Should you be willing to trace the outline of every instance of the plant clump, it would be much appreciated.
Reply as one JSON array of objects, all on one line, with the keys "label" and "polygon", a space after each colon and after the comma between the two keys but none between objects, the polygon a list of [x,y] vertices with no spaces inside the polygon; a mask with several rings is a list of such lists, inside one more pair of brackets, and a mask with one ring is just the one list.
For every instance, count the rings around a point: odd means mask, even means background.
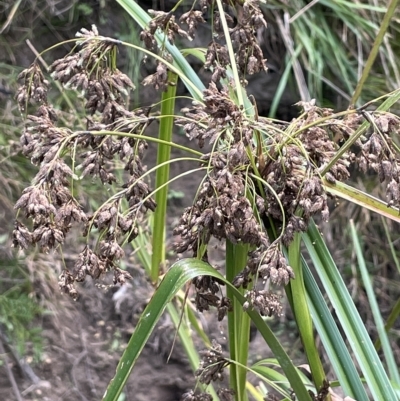
[{"label": "plant clump", "polygon": [[[399,122],[395,116],[352,110],[342,119],[331,110],[317,107],[313,102],[297,104],[303,109],[301,116],[290,123],[277,123],[258,117],[254,107],[245,106],[232,94],[239,89],[227,69],[233,62],[238,68],[240,83],[244,84],[246,76],[265,70],[265,60],[257,40],[257,30],[266,28],[266,23],[257,0],[249,0],[235,3],[221,14],[212,1],[202,1],[200,10],[194,9],[182,15],[179,21],[188,27],[188,31],[182,29],[171,12],[150,11],[151,21],[139,35],[147,49],[159,56],[156,73],[145,78],[143,83],[164,91],[168,86],[168,63],[173,61],[164,44],[158,45],[157,34],[162,32],[172,45],[177,37],[194,38],[196,27],[204,22],[209,9],[216,9],[212,15],[215,34],[207,48],[204,67],[212,71],[211,81],[203,93],[203,97],[182,110],[182,116],[176,119],[188,137],[202,148],[208,143],[213,146],[212,152],[203,155],[200,162],[208,169],[192,205],[185,210],[174,232],[176,238],[174,249],[179,254],[189,251],[196,257],[207,260],[207,245],[212,237],[236,244],[246,244],[250,247],[246,266],[233,280],[234,286],[246,288],[259,278],[278,286],[287,285],[294,274],[281,250],[290,244],[296,234],[306,230],[311,216],[320,215],[324,221],[329,219],[328,194],[325,184],[349,179],[349,164],[355,164],[363,171],[372,170],[378,173],[380,180],[387,182],[388,205],[397,206],[400,198],[398,161],[390,134],[398,128]],[[86,114],[85,130],[75,131],[60,124],[57,113],[47,100],[49,83],[36,62],[20,74],[21,86],[16,97],[22,112],[27,112],[27,122],[21,137],[22,151],[39,170],[31,185],[25,189],[14,207],[33,223],[30,230],[19,218],[15,224],[13,244],[24,249],[36,244],[45,252],[62,245],[73,224],[81,224],[88,240],[72,269],[67,267],[60,277],[60,288],[75,298],[74,282],[84,280],[87,275],[97,280],[107,271],[114,270],[114,282],[124,283],[130,275],[118,267],[118,261],[124,257],[123,243],[130,242],[139,234],[138,223],[148,210],[154,211],[156,206],[151,189],[145,179],[146,169],[142,162],[148,144],[140,136],[154,119],[150,108],[129,111],[127,98],[129,91],[135,89],[132,81],[115,66],[118,41],[100,36],[95,25],[91,30],[83,29],[77,34],[77,46],[71,53],[53,63],[50,68],[52,78],[67,88],[81,92]],[[119,190],[92,214],[80,204],[73,192],[73,182],[87,176],[98,177],[105,186],[116,186],[115,159],[119,159],[126,173]],[[220,318],[230,310],[229,302],[217,295],[219,284],[214,281],[195,280],[196,304],[200,311],[216,306]],[[375,130],[358,136],[351,151],[340,152],[339,143],[348,140],[359,130],[363,121],[374,119]],[[89,241],[89,234],[96,229],[102,234],[94,250]],[[249,303],[260,309],[260,296],[249,292]],[[228,52],[227,39],[233,44],[234,57]],[[73,170],[67,159],[73,160]]]},{"label": "plant clump", "polygon": [[[373,171],[386,186],[388,206],[398,207],[400,203],[400,160],[393,134],[399,131],[399,119],[391,114],[351,108],[346,112],[336,114],[330,109],[318,107],[314,101],[298,103],[301,115],[289,123],[258,117],[256,106],[243,95],[247,76],[266,71],[266,62],[257,39],[257,31],[267,26],[257,0],[224,2],[224,11],[212,0],[200,1],[200,10],[193,8],[178,20],[189,28],[183,30],[172,12],[150,10],[151,20],[139,35],[149,54],[153,53],[157,61],[156,72],[146,77],[143,83],[164,92],[172,85],[169,78],[174,59],[167,49],[166,41],[174,45],[177,36],[193,39],[197,25],[203,24],[210,9],[214,32],[205,54],[205,68],[211,70],[211,79],[199,98],[183,109],[174,122],[201,149],[211,146],[211,150],[201,156],[199,162],[206,172],[190,207],[184,210],[174,231],[173,249],[179,257],[185,252],[208,263],[208,248],[212,238],[245,249],[246,260],[235,274],[231,284],[245,296],[243,309],[258,311],[261,316],[278,317],[283,313],[280,298],[274,291],[296,279],[294,270],[285,254],[298,234],[306,231],[313,216],[325,221],[329,220],[329,188],[350,179],[350,167],[358,167],[362,172]],[[80,91],[85,113],[84,127],[77,130],[62,125],[57,113],[46,98],[50,85],[36,62],[20,74],[21,86],[16,97],[21,111],[28,114],[21,138],[21,150],[39,170],[15,205],[18,215],[13,234],[13,245],[25,249],[36,244],[44,253],[62,247],[73,225],[80,225],[86,240],[73,266],[66,266],[59,277],[59,288],[74,299],[78,297],[76,282],[83,282],[88,276],[96,280],[112,270],[114,284],[124,284],[132,276],[118,266],[125,255],[124,245],[138,237],[140,225],[148,211],[154,212],[157,207],[153,191],[147,180],[148,171],[142,161],[148,145],[142,134],[157,116],[152,107],[130,111],[128,95],[135,88],[129,77],[116,68],[117,40],[100,36],[95,25],[91,30],[83,29],[78,33],[77,47],[69,54],[50,66],[51,77],[67,88]],[[215,308],[219,322],[233,309],[233,301],[221,290],[222,280],[207,276],[198,276],[192,280],[195,292],[194,303],[200,313]],[[195,374],[200,383],[207,385],[224,379],[224,370],[230,363],[224,356],[220,345],[214,342],[212,348],[202,353],[202,362]],[[94,212],[77,199],[76,183],[88,176],[98,179],[112,193]],[[190,391],[181,398],[186,401],[212,400],[210,393]],[[234,398],[233,389],[221,388],[218,393],[223,401]],[[22,222],[21,214],[31,222],[31,228]],[[124,171],[117,174],[118,164]],[[98,240],[90,241],[95,232]]]}]

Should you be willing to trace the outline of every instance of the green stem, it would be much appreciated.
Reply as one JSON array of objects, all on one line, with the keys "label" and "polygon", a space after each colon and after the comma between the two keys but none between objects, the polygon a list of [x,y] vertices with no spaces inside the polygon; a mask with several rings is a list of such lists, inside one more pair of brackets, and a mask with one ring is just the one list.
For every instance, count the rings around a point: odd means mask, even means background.
[{"label": "green stem", "polygon": [[[169,163],[164,163],[170,159],[171,150],[170,146],[159,145],[157,157],[157,165],[163,165],[157,169],[156,178],[156,188],[160,188],[156,193],[155,198],[157,205],[154,216],[152,243],[152,255],[151,272],[150,277],[152,282],[156,283],[158,279],[160,268],[165,261],[165,228],[168,188],[168,185],[164,185],[169,181]],[[168,74],[169,85],[167,91],[162,94],[161,115],[168,116],[160,120],[159,137],[162,141],[171,142],[172,138],[174,116],[173,116],[175,105],[175,99],[178,75],[170,71]]]},{"label": "green stem", "polygon": [[380,28],[370,53],[367,60],[363,71],[354,93],[351,100],[351,105],[354,106],[359,98],[364,85],[366,80],[370,74],[371,69],[378,53],[381,44],[383,40],[390,23],[390,21],[396,10],[398,0],[391,0],[388,6],[387,11],[384,17]]},{"label": "green stem", "polygon": [[[236,401],[247,401],[246,382],[246,378],[247,370],[242,367],[247,365],[249,343],[250,327],[250,318],[244,311],[240,302],[234,297],[232,289],[228,286],[227,291],[227,295],[232,302],[233,311],[228,314],[228,324],[230,352],[230,358],[238,362],[238,364],[230,364],[230,383],[236,394]],[[241,272],[246,265],[249,247],[248,245],[236,245],[227,240],[226,243],[226,277],[229,282],[232,282],[236,275]]]},{"label": "green stem", "polygon": [[290,282],[291,297],[293,302],[292,309],[295,316],[301,339],[306,353],[314,383],[317,390],[320,390],[326,378],[316,345],[313,333],[313,328],[311,316],[307,301],[306,291],[305,287],[301,262],[300,244],[301,236],[298,232],[289,247],[288,254],[289,263],[295,274],[295,279]]},{"label": "green stem", "polygon": [[[237,360],[237,344],[235,340],[235,333],[236,329],[235,324],[235,318],[236,310],[238,307],[236,299],[233,296],[232,290],[228,287],[227,290],[227,296],[232,302],[233,311],[228,314],[228,330],[229,344],[230,358],[233,360]],[[232,282],[236,274],[234,270],[235,258],[234,246],[231,242],[227,240],[226,243],[226,277],[229,282]],[[238,388],[237,364],[230,364],[230,385],[232,389],[236,391],[236,397],[238,394],[237,390]]]},{"label": "green stem", "polygon": [[244,107],[244,101],[239,75],[235,58],[235,53],[233,47],[232,42],[230,38],[229,28],[226,20],[222,2],[221,0],[217,0],[218,10],[220,14],[220,17],[228,50],[233,76],[236,88],[236,92],[239,106]]}]

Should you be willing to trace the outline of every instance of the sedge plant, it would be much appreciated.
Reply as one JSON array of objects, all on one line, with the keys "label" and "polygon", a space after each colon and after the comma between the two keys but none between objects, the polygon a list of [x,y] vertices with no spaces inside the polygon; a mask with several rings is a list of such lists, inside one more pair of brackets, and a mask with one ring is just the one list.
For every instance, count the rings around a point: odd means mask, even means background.
[{"label": "sedge plant", "polygon": [[[156,289],[154,295],[142,315],[103,397],[105,401],[117,400],[140,354],[162,313],[167,309],[176,325],[199,385],[181,396],[184,401],[267,399],[329,400],[340,399],[333,387],[339,386],[345,395],[357,400],[397,400],[400,383],[381,320],[376,312],[386,359],[380,359],[314,219],[329,221],[329,196],[340,197],[399,222],[399,149],[393,137],[399,132],[400,119],[388,110],[400,99],[400,91],[396,90],[364,106],[355,107],[362,85],[363,73],[349,109],[339,112],[317,106],[315,101],[299,101],[300,115],[289,123],[258,116],[256,103],[246,94],[246,76],[266,71],[266,63],[256,34],[267,27],[258,1],[201,1],[176,20],[174,14],[179,4],[170,12],[151,10],[146,14],[134,0],[117,1],[142,28],[140,36],[145,48],[100,35],[95,26],[79,31],[73,51],[50,66],[51,78],[67,88],[80,91],[82,104],[87,115],[84,127],[71,129],[58,123],[57,112],[47,101],[49,83],[37,62],[20,74],[21,86],[17,98],[21,111],[27,115],[27,122],[21,138],[22,150],[39,168],[39,172],[17,202],[18,216],[14,232],[14,245],[25,249],[34,244],[45,252],[62,247],[74,222],[84,227],[85,244],[73,266],[66,266],[59,278],[60,290],[78,299],[78,284],[89,276],[96,280],[112,271],[114,284],[124,285],[131,275],[120,267],[127,246],[133,246]],[[160,100],[152,106],[131,110],[127,98],[134,86],[131,80],[117,68],[117,46],[125,46],[139,50],[156,61],[156,72],[145,78],[144,83],[161,91]],[[174,231],[175,240],[173,248],[180,258],[167,270],[165,227],[169,183],[195,171],[205,173],[190,207],[184,210]],[[283,311],[277,289],[284,289],[299,332],[311,378],[307,379],[293,362],[264,317],[277,318]],[[112,193],[96,211],[86,210],[76,197],[77,185],[82,185],[88,176],[97,177]],[[197,320],[193,308],[201,312],[215,309],[218,322],[227,319],[228,351],[206,337]],[[374,172],[386,186],[387,201],[379,200],[350,185],[350,167]],[[212,20],[213,34],[206,50],[181,50],[175,45],[177,35],[191,40],[207,15]],[[251,320],[255,325],[274,356],[249,366],[249,341]],[[225,270],[214,269],[207,253],[211,238],[225,243]],[[208,83],[189,65],[183,54],[197,55],[212,74]],[[179,114],[176,108],[176,89],[179,81],[184,83],[192,101]],[[157,165],[147,170],[142,162],[149,140],[158,145]],[[193,168],[176,177],[170,177],[170,164],[182,161],[193,161]],[[188,324],[194,327],[209,348],[199,354],[194,349]],[[317,331],[336,377],[329,379],[315,337]],[[174,143],[173,130],[177,125],[182,129],[195,145],[187,147]],[[155,138],[145,133],[154,120],[159,120],[159,136]],[[383,36],[394,10],[392,6],[388,8],[379,38]],[[188,156],[171,160],[171,147],[181,148]],[[265,383],[257,389],[248,380],[250,371]],[[142,230],[152,211],[151,230]],[[171,300],[181,299],[182,313]],[[116,169],[122,166],[124,172],[117,181]],[[156,184],[152,190],[148,178],[154,175]],[[336,309],[337,321],[331,316],[330,307]],[[376,49],[371,54],[367,69],[377,53]],[[302,243],[307,251],[307,259],[302,255]],[[30,227],[23,222],[23,217],[31,220]],[[203,151],[210,142],[211,150]],[[222,381],[227,374],[230,382]]]}]

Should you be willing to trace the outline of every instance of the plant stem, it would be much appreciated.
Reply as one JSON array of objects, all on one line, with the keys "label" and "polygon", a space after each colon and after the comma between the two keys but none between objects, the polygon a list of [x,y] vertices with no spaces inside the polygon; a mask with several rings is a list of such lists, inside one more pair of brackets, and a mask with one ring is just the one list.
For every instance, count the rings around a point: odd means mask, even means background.
[{"label": "plant stem", "polygon": [[[238,362],[238,364],[230,364],[230,383],[235,392],[236,401],[247,401],[246,382],[246,369],[239,365],[247,366],[248,351],[249,347],[250,323],[250,318],[244,311],[241,304],[233,295],[232,289],[227,287],[227,296],[232,301],[233,311],[228,314],[228,322],[230,353],[230,358]],[[229,282],[232,282],[236,275],[242,271],[246,264],[249,245],[236,245],[227,240],[226,243],[226,277]],[[244,292],[243,288],[240,292]]]},{"label": "plant stem", "polygon": [[[151,273],[150,277],[152,282],[156,283],[159,275],[160,267],[165,261],[165,227],[168,189],[168,185],[164,185],[169,181],[169,163],[164,163],[170,159],[171,147],[159,144],[158,148],[157,161],[157,165],[163,165],[157,169],[156,178],[156,188],[160,188],[156,193],[155,198],[157,205],[154,216],[152,243],[152,254]],[[167,91],[162,94],[161,115],[167,117],[160,119],[159,139],[167,142],[171,142],[172,138],[176,90],[178,77],[175,73],[169,71],[168,75],[169,85]]]},{"label": "plant stem", "polygon": [[244,107],[244,101],[238,70],[237,65],[235,59],[235,53],[232,45],[232,41],[230,39],[229,28],[226,19],[224,10],[223,5],[221,0],[217,0],[218,10],[220,14],[221,21],[227,46],[234,80],[236,88],[235,87],[239,106]]}]

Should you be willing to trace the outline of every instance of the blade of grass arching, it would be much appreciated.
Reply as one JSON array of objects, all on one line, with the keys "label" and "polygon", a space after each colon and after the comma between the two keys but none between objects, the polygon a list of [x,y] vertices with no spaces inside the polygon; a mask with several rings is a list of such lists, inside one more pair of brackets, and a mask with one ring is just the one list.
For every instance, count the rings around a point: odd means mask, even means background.
[{"label": "blade of grass arching", "polygon": [[[280,392],[284,397],[290,398],[290,392],[291,388],[289,383],[286,377],[276,370],[276,368],[279,368],[279,362],[274,358],[268,358],[259,361],[254,364],[250,367],[250,370],[256,372],[264,377],[268,380],[268,384],[274,389]],[[311,383],[302,373],[299,369],[297,369],[300,377],[302,377],[303,382],[305,386],[310,385],[308,386],[314,390],[316,389]]]},{"label": "blade of grass arching", "polygon": [[[159,43],[165,44],[166,48],[173,58],[177,67],[194,85],[198,90],[196,92],[191,86],[187,86],[187,89],[196,100],[202,100],[202,96],[201,92],[205,89],[204,85],[196,73],[187,61],[182,55],[177,47],[173,45],[166,39],[164,34],[156,31],[155,35]],[[131,16],[142,28],[146,27],[151,19],[151,17],[133,0],[116,0]]]},{"label": "blade of grass arching", "polygon": [[303,240],[324,288],[341,324],[342,328],[345,333],[351,347],[361,369],[374,401],[379,401],[396,400],[397,398],[379,358],[357,310],[336,265],[335,264],[314,222],[311,221],[307,232],[302,235]]},{"label": "blade of grass arching", "polygon": [[[268,366],[278,368],[280,366],[276,358],[265,358],[255,363],[253,366]],[[313,384],[309,378],[302,372],[302,370],[297,367],[298,372],[304,384],[310,388],[314,389],[315,391],[315,388]],[[286,382],[284,383],[287,383],[287,379]]]},{"label": "blade of grass arching", "polygon": [[263,366],[253,366],[250,368],[252,372],[256,372],[258,375],[262,376],[268,385],[270,387],[281,394],[282,396],[286,397],[290,397],[290,386],[285,376],[281,374],[274,369]]},{"label": "blade of grass arching", "polygon": [[368,401],[369,399],[359,375],[339,330],[326,303],[305,259],[302,257],[302,265],[306,289],[314,324],[323,344],[328,356],[329,362],[332,366],[342,388],[345,394],[359,401]]},{"label": "blade of grass arching", "polygon": [[398,385],[400,385],[400,377],[399,372],[387,334],[384,327],[384,323],[380,312],[378,303],[375,296],[370,276],[368,272],[358,236],[353,220],[350,220],[351,235],[355,250],[362,279],[374,319],[377,330],[382,346],[389,374],[391,380]]},{"label": "blade of grass arching", "polygon": [[312,321],[307,302],[302,269],[301,262],[300,243],[301,237],[299,233],[296,233],[293,240],[288,248],[288,258],[289,264],[292,268],[295,275],[295,279],[290,281],[291,296],[293,301],[292,308],[300,335],[311,371],[315,387],[317,390],[321,389],[326,378],[316,345],[314,337]]},{"label": "blade of grass arching", "polygon": [[324,189],[332,195],[352,202],[363,208],[365,208],[379,214],[380,215],[391,219],[397,222],[400,222],[400,218],[399,209],[392,207],[388,207],[386,202],[384,202],[358,189],[338,181],[334,184],[329,183],[326,179],[323,179],[323,183]]},{"label": "blade of grass arching", "polygon": [[[169,181],[170,167],[169,163],[164,163],[170,160],[171,147],[158,144],[157,163],[159,167],[156,172],[156,178],[155,187],[158,189],[155,195],[155,199],[157,206],[154,215],[152,231],[152,258],[150,279],[153,283],[157,283],[160,268],[165,262],[165,231],[168,185],[164,185]],[[168,76],[169,85],[167,91],[162,93],[161,114],[164,117],[160,119],[159,133],[159,139],[168,142],[172,142],[173,124],[174,120],[175,102],[177,83],[177,75],[169,71]]]},{"label": "blade of grass arching", "polygon": [[[189,359],[193,372],[199,368],[199,358],[188,329],[187,325],[179,327],[179,323],[180,317],[177,312],[175,306],[169,303],[167,306],[167,311],[171,317],[175,327],[179,328],[178,334]],[[142,228],[139,227],[139,235],[131,242],[136,255],[145,271],[150,275],[151,265],[151,253],[149,249],[151,241],[148,231],[144,232]],[[203,341],[206,347],[210,347],[211,343],[198,321],[194,315],[193,310],[190,306],[187,306],[188,317],[191,325]],[[209,391],[213,396],[214,401],[219,399],[215,392],[213,386],[209,386]],[[152,214],[149,218],[150,226],[154,217]],[[184,295],[180,294],[180,299],[184,299]]]},{"label": "blade of grass arching", "polygon": [[[233,302],[233,311],[228,314],[228,332],[230,355],[231,359],[236,361],[240,364],[230,364],[230,373],[231,386],[236,393],[236,401],[247,401],[247,394],[245,390],[246,378],[246,370],[239,365],[247,365],[250,330],[250,321],[249,317],[244,311],[238,299],[234,297],[234,293],[231,287],[227,286],[227,297]],[[246,265],[248,249],[248,245],[236,245],[227,240],[226,243],[226,278],[229,282],[233,281],[237,274],[241,272]]]},{"label": "blade of grass arching", "polygon": [[192,56],[197,58],[203,65],[205,62],[206,61],[205,56],[207,50],[204,48],[186,48],[184,49],[180,49],[181,54],[185,57],[192,55]]},{"label": "blade of grass arching", "polygon": [[396,10],[397,6],[398,0],[390,0],[387,9],[387,11],[382,21],[381,26],[375,40],[365,65],[363,72],[357,85],[350,104],[352,106],[356,104],[361,94],[364,85],[369,75],[379,50],[381,44],[389,26],[391,20]]},{"label": "blade of grass arching", "polygon": [[[252,396],[255,401],[265,401],[265,396],[263,392],[259,389],[258,389],[252,384],[248,381],[247,380],[246,386],[248,393]],[[262,384],[261,382],[260,384]],[[260,387],[259,385],[258,387]],[[265,389],[265,386],[264,387]]]},{"label": "blade of grass arching", "polygon": [[[103,401],[117,401],[136,362],[155,326],[161,316],[167,305],[183,286],[192,279],[200,275],[207,275],[215,277],[224,282],[226,286],[230,289],[234,297],[243,305],[246,299],[236,288],[217,271],[206,263],[197,259],[181,259],[170,268],[164,277],[149,303],[144,310],[123,354],[116,369],[116,373],[114,377],[111,381],[103,397]],[[249,315],[277,359],[298,399],[304,401],[311,401],[311,398],[295,366],[276,337],[260,315],[255,310],[247,310],[247,314]]]},{"label": "blade of grass arching", "polygon": [[123,354],[118,364],[114,378],[110,381],[109,385],[103,397],[103,401],[117,401],[136,362],[155,326],[168,304],[184,285],[193,278],[201,274],[207,274],[214,269],[204,263],[200,266],[202,269],[197,268],[197,264],[193,263],[184,263],[180,260],[175,266],[168,271],[143,312]]}]

